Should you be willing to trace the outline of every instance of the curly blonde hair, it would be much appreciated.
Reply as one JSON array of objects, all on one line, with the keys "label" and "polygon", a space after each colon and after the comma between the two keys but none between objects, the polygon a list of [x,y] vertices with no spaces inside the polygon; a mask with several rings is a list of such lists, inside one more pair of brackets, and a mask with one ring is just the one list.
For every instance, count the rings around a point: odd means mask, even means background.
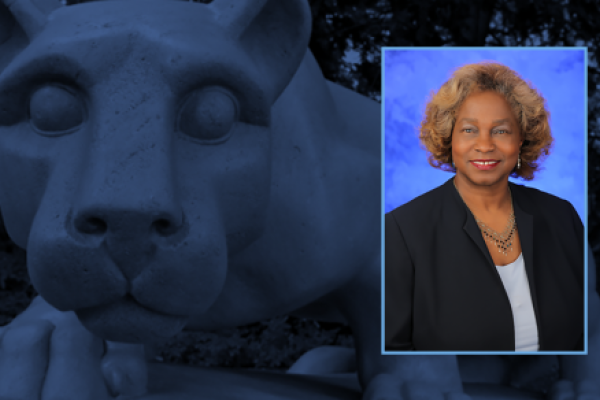
[{"label": "curly blonde hair", "polygon": [[545,100],[540,93],[514,71],[498,62],[481,62],[462,66],[455,70],[450,79],[437,92],[432,92],[431,97],[426,107],[425,114],[419,128],[419,138],[427,151],[429,164],[441,170],[457,172],[452,165],[451,148],[452,133],[458,110],[468,95],[476,92],[493,91],[504,96],[518,121],[522,137],[524,141],[521,150],[521,168],[512,172],[511,177],[519,177],[525,180],[532,180],[542,160],[548,155],[553,141],[549,125],[549,112],[546,107]]}]

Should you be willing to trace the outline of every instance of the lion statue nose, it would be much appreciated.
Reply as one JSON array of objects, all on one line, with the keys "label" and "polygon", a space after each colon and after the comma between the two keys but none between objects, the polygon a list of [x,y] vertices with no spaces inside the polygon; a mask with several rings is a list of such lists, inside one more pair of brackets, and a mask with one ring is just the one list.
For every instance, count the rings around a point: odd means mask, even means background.
[{"label": "lion statue nose", "polygon": [[171,211],[152,210],[100,207],[96,205],[79,209],[74,213],[73,224],[75,232],[79,239],[88,242],[94,242],[105,247],[106,251],[126,277],[131,282],[142,273],[144,269],[156,256],[157,248],[179,243],[186,237],[185,220],[183,210]]},{"label": "lion statue nose", "polygon": [[87,235],[105,235],[109,234],[118,235],[125,235],[134,233],[138,235],[150,235],[155,234],[162,237],[167,237],[173,235],[182,227],[183,221],[183,213],[176,214],[167,212],[157,213],[146,213],[137,211],[123,210],[119,210],[109,211],[97,209],[87,209],[79,211],[74,220],[75,229],[82,234]]}]

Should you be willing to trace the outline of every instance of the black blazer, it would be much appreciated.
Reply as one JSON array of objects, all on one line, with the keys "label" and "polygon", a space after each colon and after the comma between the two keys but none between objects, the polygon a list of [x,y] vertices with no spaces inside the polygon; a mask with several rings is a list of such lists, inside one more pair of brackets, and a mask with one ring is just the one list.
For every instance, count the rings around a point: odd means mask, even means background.
[{"label": "black blazer", "polygon": [[[454,186],[451,178],[444,184],[385,214],[385,351],[515,351],[515,335],[512,311],[505,289],[476,222]],[[584,314],[584,229],[578,214],[569,202],[538,190],[509,182],[513,198],[513,204],[537,325],[540,351],[564,351],[583,350]]]}]

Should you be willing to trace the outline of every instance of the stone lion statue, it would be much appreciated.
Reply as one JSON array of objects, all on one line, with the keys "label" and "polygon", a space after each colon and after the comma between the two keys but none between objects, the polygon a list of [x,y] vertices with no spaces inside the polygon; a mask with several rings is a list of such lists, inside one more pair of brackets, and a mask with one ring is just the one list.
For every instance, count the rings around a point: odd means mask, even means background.
[{"label": "stone lion statue", "polygon": [[[27,250],[28,273],[40,297],[0,334],[0,399],[106,399],[120,394],[175,399],[201,393],[201,398],[248,398],[248,393],[270,393],[271,398],[467,399],[455,356],[386,356],[381,354],[380,153],[380,107],[374,102],[325,79],[307,47],[310,35],[310,10],[305,0],[217,0],[201,3],[160,0],[94,1],[65,6],[57,0],[1,0],[0,15],[0,208],[7,232],[16,245]],[[142,346],[168,338],[185,329],[202,330],[236,326],[283,314],[349,322],[355,335],[358,387],[338,382],[338,377],[248,374],[147,367]],[[297,364],[295,372],[306,373],[306,368]]]}]

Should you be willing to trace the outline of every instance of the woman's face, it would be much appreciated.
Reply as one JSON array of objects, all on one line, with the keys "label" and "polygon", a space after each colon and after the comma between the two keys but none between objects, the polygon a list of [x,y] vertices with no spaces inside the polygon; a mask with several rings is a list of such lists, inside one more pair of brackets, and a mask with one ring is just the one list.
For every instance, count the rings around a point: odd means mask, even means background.
[{"label": "woman's face", "polygon": [[456,122],[452,134],[452,160],[458,173],[475,185],[490,186],[507,179],[510,174],[516,166],[520,148],[523,142],[518,123],[509,105],[502,95],[487,91],[469,95],[458,110]]}]

